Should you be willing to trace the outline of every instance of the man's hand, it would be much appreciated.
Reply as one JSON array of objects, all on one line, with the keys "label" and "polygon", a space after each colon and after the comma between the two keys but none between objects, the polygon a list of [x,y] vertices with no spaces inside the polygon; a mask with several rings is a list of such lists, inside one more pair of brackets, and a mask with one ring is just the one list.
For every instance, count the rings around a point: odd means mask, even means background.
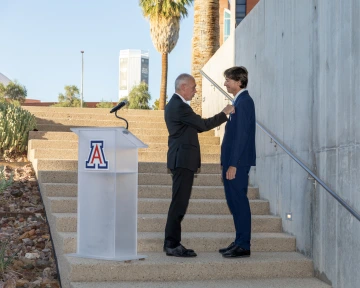
[{"label": "man's hand", "polygon": [[223,112],[227,115],[228,115],[235,112],[235,109],[233,105],[229,105],[229,104],[221,111]]},{"label": "man's hand", "polygon": [[235,179],[236,174],[236,170],[237,168],[233,166],[229,166],[229,167],[226,173],[226,178],[227,180],[231,180]]}]

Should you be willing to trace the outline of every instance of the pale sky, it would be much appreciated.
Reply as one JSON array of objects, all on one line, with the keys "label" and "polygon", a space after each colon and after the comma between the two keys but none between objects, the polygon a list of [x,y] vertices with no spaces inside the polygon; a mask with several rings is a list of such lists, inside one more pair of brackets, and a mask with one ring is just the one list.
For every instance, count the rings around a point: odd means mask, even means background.
[{"label": "pale sky", "polygon": [[[28,89],[28,99],[38,99],[44,102],[57,101],[58,94],[64,92],[64,85],[76,85],[80,90],[81,80],[81,50],[84,50],[84,101],[118,101],[119,53],[120,49],[139,49],[149,51],[149,90],[152,97],[151,104],[159,97],[161,72],[161,56],[155,49],[151,40],[149,23],[143,16],[137,0],[106,0],[102,1],[86,0],[0,0],[0,72],[12,80],[17,80]],[[193,6],[190,6],[188,17],[181,21],[180,35],[177,45],[169,55],[168,80],[168,93],[169,97],[174,93],[174,82],[179,73],[191,73],[191,43],[193,20]]]}]

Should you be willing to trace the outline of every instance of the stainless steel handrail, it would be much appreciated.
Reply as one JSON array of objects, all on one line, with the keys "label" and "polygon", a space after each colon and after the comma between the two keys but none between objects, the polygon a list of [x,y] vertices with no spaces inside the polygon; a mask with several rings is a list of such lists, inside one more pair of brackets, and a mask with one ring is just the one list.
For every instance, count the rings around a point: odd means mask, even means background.
[{"label": "stainless steel handrail", "polygon": [[[272,135],[264,126],[257,121],[256,120],[256,125],[266,134],[279,146],[296,162],[306,171],[329,193],[345,208],[358,220],[360,221],[360,214],[351,207],[339,196],[331,189],[319,178],[303,163],[294,155],[286,148],[281,144],[279,140]],[[210,82],[225,96],[231,101],[233,101],[233,98],[229,95],[204,72],[200,69],[200,73]]]}]

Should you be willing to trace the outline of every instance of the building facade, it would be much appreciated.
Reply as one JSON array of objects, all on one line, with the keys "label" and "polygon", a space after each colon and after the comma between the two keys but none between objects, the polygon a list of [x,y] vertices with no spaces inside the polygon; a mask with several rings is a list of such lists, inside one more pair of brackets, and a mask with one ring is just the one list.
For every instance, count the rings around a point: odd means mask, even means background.
[{"label": "building facade", "polygon": [[[220,45],[226,41],[230,34],[232,29],[232,24],[231,18],[234,17],[234,29],[238,25],[260,0],[232,0],[234,1],[226,0],[220,0],[219,4],[219,15],[220,37]],[[233,7],[230,6],[233,5]]]},{"label": "building facade", "polygon": [[148,85],[149,83],[149,54],[147,51],[139,50],[132,50],[128,49],[126,50],[120,50],[119,63],[119,98],[126,97],[130,94],[129,93],[134,86],[144,82]]}]

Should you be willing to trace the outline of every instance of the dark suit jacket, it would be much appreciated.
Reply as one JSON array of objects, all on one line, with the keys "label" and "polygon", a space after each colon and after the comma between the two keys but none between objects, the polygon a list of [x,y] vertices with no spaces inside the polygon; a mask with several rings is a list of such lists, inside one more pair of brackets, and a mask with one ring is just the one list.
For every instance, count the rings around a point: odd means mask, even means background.
[{"label": "dark suit jacket", "polygon": [[165,108],[165,120],[169,134],[168,141],[167,166],[170,169],[174,169],[178,167],[186,168],[195,172],[199,169],[201,164],[200,151],[200,147],[197,133],[210,130],[218,126],[227,121],[227,117],[224,112],[221,112],[212,117],[207,119],[203,119],[193,111],[191,107],[186,102],[185,104],[178,95],[174,94]]},{"label": "dark suit jacket", "polygon": [[241,166],[256,166],[255,133],[256,122],[255,115],[255,108],[254,103],[247,90],[239,94],[234,104],[236,113],[232,114],[225,128],[225,132],[221,148],[221,165],[225,167],[234,166],[234,167]]}]

